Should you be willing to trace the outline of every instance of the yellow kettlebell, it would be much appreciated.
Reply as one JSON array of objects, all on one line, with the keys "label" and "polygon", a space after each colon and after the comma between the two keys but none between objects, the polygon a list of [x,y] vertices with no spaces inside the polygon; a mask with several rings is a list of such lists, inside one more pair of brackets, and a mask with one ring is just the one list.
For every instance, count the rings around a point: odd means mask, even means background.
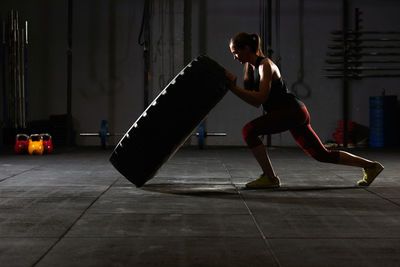
[{"label": "yellow kettlebell", "polygon": [[42,155],[44,150],[43,141],[42,137],[38,134],[32,134],[29,139],[29,142],[28,151],[30,155],[36,154],[37,155]]}]

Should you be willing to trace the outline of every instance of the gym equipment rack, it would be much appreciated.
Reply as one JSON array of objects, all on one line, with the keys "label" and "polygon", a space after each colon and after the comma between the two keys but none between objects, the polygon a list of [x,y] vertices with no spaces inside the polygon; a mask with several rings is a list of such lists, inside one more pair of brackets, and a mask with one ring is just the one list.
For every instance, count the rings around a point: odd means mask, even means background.
[{"label": "gym equipment rack", "polygon": [[356,80],[368,78],[389,78],[400,77],[400,31],[394,31],[390,30],[382,31],[363,30],[361,17],[362,13],[357,7],[355,10],[355,23],[354,29],[350,29],[348,17],[348,0],[343,0],[343,19],[342,30],[337,30],[331,31],[333,44],[328,46],[327,58],[325,62],[330,66],[324,67],[326,74],[325,76],[329,78],[338,78],[342,79],[343,101],[344,142],[344,148],[347,144],[348,99],[349,82],[351,79]]}]

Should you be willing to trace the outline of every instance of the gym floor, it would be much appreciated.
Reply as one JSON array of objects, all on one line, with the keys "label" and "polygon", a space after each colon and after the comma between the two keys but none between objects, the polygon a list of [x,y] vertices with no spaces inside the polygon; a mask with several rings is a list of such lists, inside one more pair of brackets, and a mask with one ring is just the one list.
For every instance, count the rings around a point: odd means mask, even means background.
[{"label": "gym floor", "polygon": [[208,148],[204,150],[183,147],[144,187],[137,188],[118,173],[107,160],[111,152],[93,148],[68,149],[44,156],[16,155],[2,152],[0,166],[0,266],[231,266],[400,266],[400,149],[353,149],[349,151],[380,162],[386,167],[384,171],[369,188],[355,188],[355,183],[362,175],[361,169],[321,163],[310,158],[298,148],[272,148],[269,154],[282,183],[282,188],[271,190],[244,190],[244,184],[261,173],[248,148]]}]

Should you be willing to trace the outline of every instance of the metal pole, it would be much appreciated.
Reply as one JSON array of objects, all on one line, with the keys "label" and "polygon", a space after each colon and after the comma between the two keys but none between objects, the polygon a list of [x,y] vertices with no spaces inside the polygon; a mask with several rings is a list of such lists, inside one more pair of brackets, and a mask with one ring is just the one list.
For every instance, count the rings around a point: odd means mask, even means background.
[{"label": "metal pole", "polygon": [[20,53],[20,72],[21,76],[20,80],[21,88],[20,87],[21,95],[21,103],[20,101],[21,109],[20,107],[21,112],[20,117],[21,115],[21,126],[22,128],[26,128],[25,109],[25,65],[24,67],[25,61],[24,47],[25,45],[25,30],[23,27],[21,30]]},{"label": "metal pole", "polygon": [[[207,24],[206,17],[206,0],[200,0],[199,7],[199,35],[198,39],[199,43],[199,53],[202,54],[206,54],[207,50],[207,45],[206,38],[207,34],[206,22]],[[207,131],[207,127],[206,120],[203,120],[200,124],[198,128],[198,132],[200,132],[197,134],[200,138],[202,137],[198,134],[203,132],[203,133]],[[200,140],[199,145],[199,149],[204,149],[204,146],[205,140],[202,141]]]},{"label": "metal pole", "polygon": [[73,27],[73,0],[68,0],[68,9],[67,14],[68,18],[67,25],[67,41],[68,45],[67,56],[67,105],[66,128],[66,145],[71,146],[73,143],[73,136],[72,113],[72,49]]},{"label": "metal pole", "polygon": [[192,45],[191,41],[191,35],[192,35],[191,31],[192,23],[191,24],[192,7],[191,0],[184,0],[184,25],[183,29],[184,33],[184,65],[188,64],[191,60],[192,53],[191,48]]},{"label": "metal pole", "polygon": [[25,62],[24,63],[24,70],[25,78],[24,82],[25,86],[25,122],[29,120],[28,113],[28,41],[28,21],[25,21],[25,35],[24,54],[24,58]]},{"label": "metal pole", "polygon": [[170,67],[169,76],[172,77],[175,75],[175,25],[174,6],[174,2],[173,0],[169,0],[169,53]]},{"label": "metal pole", "polygon": [[73,0],[68,0],[68,27],[67,40],[68,44],[67,57],[67,112],[69,118],[72,114],[72,38],[73,8]]},{"label": "metal pole", "polygon": [[[272,0],[268,0],[268,24],[267,41],[267,45],[264,51],[266,51],[267,55],[268,58],[272,58],[272,35]],[[269,147],[272,145],[271,134],[268,134],[267,137],[267,146]]]},{"label": "metal pole", "polygon": [[144,71],[144,79],[143,98],[143,103],[145,110],[149,103],[149,86],[151,77],[150,70],[150,4],[150,0],[145,0],[144,4],[143,15],[142,20],[141,31],[139,35],[138,43],[143,47]]},{"label": "metal pole", "polygon": [[342,24],[343,30],[343,68],[344,66],[342,83],[343,89],[342,93],[343,103],[343,140],[343,146],[347,148],[348,138],[348,131],[347,127],[348,117],[348,91],[349,87],[348,68],[348,41],[347,43],[348,35],[349,24],[348,17],[348,0],[343,0],[343,26]]},{"label": "metal pole", "polygon": [[276,0],[275,5],[276,5],[275,8],[275,33],[276,43],[275,47],[276,53],[276,61],[275,63],[277,64],[278,68],[281,68],[281,63],[280,44],[280,0]]},{"label": "metal pole", "polygon": [[7,99],[6,86],[6,32],[5,34],[6,29],[5,25],[5,21],[3,19],[2,24],[2,80],[3,100],[3,122],[6,126],[8,124],[7,121],[7,107],[6,109],[7,102],[6,97]]},{"label": "metal pole", "polygon": [[21,76],[22,72],[21,67],[21,37],[19,25],[19,16],[17,12],[16,24],[17,50],[17,60],[16,64],[17,68],[17,89],[18,99],[17,103],[18,107],[17,112],[18,118],[17,122],[18,128],[22,128],[22,83]]},{"label": "metal pole", "polygon": [[269,58],[272,58],[272,22],[272,0],[268,0],[268,23],[267,40],[267,54]]},{"label": "metal pole", "polygon": [[17,56],[18,47],[17,44],[17,30],[16,26],[17,22],[16,16],[17,18],[17,11],[12,11],[12,25],[13,43],[12,47],[13,59],[12,63],[13,67],[13,98],[14,116],[13,121],[14,119],[14,128],[17,129],[18,127],[18,78],[17,61],[18,63]]},{"label": "metal pole", "polygon": [[[259,11],[260,26],[259,31],[260,29],[260,36],[262,40],[262,49],[266,56],[270,58],[271,58],[272,54],[272,50],[270,49],[272,41],[272,0],[261,0],[259,1],[260,9],[259,7],[260,13]],[[270,147],[271,145],[271,135],[267,135],[267,146]],[[265,111],[263,110],[262,114],[265,114]],[[264,140],[264,135],[263,138]]]}]

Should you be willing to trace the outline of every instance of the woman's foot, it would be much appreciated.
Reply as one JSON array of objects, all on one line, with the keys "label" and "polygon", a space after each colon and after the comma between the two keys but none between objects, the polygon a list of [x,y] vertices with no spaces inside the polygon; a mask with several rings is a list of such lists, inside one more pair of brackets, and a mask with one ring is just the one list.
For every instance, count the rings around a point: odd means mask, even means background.
[{"label": "woman's foot", "polygon": [[255,189],[260,188],[276,188],[280,187],[280,181],[278,176],[272,178],[266,175],[262,174],[259,178],[253,181],[246,184],[246,188]]},{"label": "woman's foot", "polygon": [[384,168],[380,163],[376,162],[375,163],[372,167],[363,168],[363,171],[364,175],[363,179],[357,182],[358,185],[361,186],[369,186],[379,174],[379,173],[383,171]]}]

